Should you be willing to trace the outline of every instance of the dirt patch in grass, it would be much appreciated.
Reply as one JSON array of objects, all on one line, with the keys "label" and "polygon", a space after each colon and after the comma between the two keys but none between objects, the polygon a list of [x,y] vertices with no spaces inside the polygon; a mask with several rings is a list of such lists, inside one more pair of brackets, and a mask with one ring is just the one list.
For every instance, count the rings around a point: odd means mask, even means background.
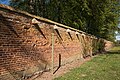
[{"label": "dirt patch in grass", "polygon": [[[81,66],[81,64],[85,63],[85,62],[90,60],[94,57],[86,57],[88,58],[77,60],[72,62],[61,66],[54,74],[53,76],[51,71],[45,72],[41,75],[36,78],[35,77],[34,80],[54,80],[52,79],[56,78],[60,76],[64,76],[63,75],[71,70],[71,69],[76,68]],[[34,78],[32,78],[30,78],[32,79],[28,79],[31,80]],[[54,72],[56,69],[55,67]]]},{"label": "dirt patch in grass", "polygon": [[64,75],[54,79],[57,80],[120,80],[120,47],[116,47],[114,48],[110,51],[105,53],[106,54],[99,55],[91,60],[89,61],[77,68],[70,70],[70,72],[69,72]]}]

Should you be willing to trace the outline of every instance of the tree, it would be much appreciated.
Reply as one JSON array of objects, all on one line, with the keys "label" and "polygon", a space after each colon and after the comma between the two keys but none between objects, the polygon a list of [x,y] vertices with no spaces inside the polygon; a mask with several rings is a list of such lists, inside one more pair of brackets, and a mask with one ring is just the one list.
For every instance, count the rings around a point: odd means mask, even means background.
[{"label": "tree", "polygon": [[82,30],[86,32],[96,36],[99,37],[111,40],[112,38],[113,40],[114,30],[116,30],[117,21],[118,17],[118,10],[120,9],[117,0],[11,0],[10,5],[16,8],[27,11],[30,13],[43,17],[47,18],[60,23],[73,27],[77,29]]}]

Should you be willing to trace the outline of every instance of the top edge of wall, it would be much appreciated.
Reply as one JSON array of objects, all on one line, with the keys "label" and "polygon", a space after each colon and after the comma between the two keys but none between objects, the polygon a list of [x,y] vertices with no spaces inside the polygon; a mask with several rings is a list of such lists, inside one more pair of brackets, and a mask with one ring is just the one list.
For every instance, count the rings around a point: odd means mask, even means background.
[{"label": "top edge of wall", "polygon": [[27,12],[19,10],[17,10],[9,6],[2,4],[0,4],[0,11],[2,9],[6,10],[20,14],[22,14],[28,16],[32,18],[36,18],[36,19],[50,24],[55,25],[56,25],[63,28],[73,30],[71,31],[76,31],[83,34],[91,36],[94,36],[95,38],[95,36],[87,33],[80,30],[78,30],[74,28],[64,25],[60,23],[58,23],[54,21],[41,17],[33,15]]}]

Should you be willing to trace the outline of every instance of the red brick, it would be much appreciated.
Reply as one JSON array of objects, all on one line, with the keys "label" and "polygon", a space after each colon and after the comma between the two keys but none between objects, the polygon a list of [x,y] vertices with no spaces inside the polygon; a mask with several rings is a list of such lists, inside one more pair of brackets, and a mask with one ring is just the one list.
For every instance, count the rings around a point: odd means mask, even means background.
[{"label": "red brick", "polygon": [[[1,26],[0,33],[0,73],[4,74],[5,72],[5,70],[12,70],[12,69],[16,71],[25,69],[26,66],[30,67],[35,65],[37,66],[41,64],[46,64],[50,67],[51,62],[51,58],[52,46],[51,39],[52,27],[53,25],[41,21],[40,23],[44,24],[42,29],[41,30],[44,35],[40,34],[42,33],[34,27],[36,26],[31,27],[27,30],[23,28],[23,23],[29,24],[32,19],[32,18],[26,16],[22,16],[21,14],[12,13],[8,12],[0,11],[0,14],[4,17],[12,18],[15,21],[19,21],[20,23],[13,22],[9,23],[5,22],[0,22],[0,24],[4,25],[5,26]],[[62,39],[62,41],[56,32],[54,38],[55,38],[54,51],[54,59],[55,65],[59,64],[59,55],[61,55],[61,60],[63,64],[70,62],[77,59],[80,59],[83,49],[87,49],[86,50],[87,55],[90,55],[90,52],[93,50],[89,48],[91,47],[86,48],[86,45],[89,46],[93,44],[90,44],[90,37],[86,37],[83,39],[87,41],[85,41],[85,46],[82,46],[81,42],[78,39],[74,31],[71,31],[71,35],[73,40],[70,39],[70,37],[66,31],[66,29],[59,27],[59,30],[58,30]],[[105,41],[106,43],[105,49],[107,50],[111,48],[113,45],[113,43],[108,41]],[[5,27],[6,23],[12,26],[11,28],[15,29],[14,30],[15,31],[11,31],[9,29],[10,26],[6,26]],[[8,20],[5,18],[3,18],[4,21],[4,19]],[[25,26],[28,27],[29,27],[29,25]],[[41,63],[37,62],[40,61],[41,61]],[[16,34],[17,33],[18,36],[16,36]],[[97,42],[97,39],[96,41],[93,42]],[[81,37],[81,35],[78,36]],[[44,37],[45,35],[46,39]],[[92,40],[94,40],[93,37]],[[83,41],[82,43],[84,44]],[[15,32],[13,32],[16,31],[16,33]],[[11,25],[12,24],[14,25]]]}]

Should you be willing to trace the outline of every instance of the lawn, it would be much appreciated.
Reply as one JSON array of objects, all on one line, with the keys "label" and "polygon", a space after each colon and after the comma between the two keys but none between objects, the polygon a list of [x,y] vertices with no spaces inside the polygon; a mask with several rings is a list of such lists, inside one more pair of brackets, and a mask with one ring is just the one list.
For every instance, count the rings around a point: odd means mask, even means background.
[{"label": "lawn", "polygon": [[65,74],[66,75],[53,79],[56,80],[120,80],[120,45],[119,47],[115,47],[110,51],[104,54],[99,55],[96,57],[95,57],[91,60],[85,63],[78,68],[73,69],[69,72]]}]

